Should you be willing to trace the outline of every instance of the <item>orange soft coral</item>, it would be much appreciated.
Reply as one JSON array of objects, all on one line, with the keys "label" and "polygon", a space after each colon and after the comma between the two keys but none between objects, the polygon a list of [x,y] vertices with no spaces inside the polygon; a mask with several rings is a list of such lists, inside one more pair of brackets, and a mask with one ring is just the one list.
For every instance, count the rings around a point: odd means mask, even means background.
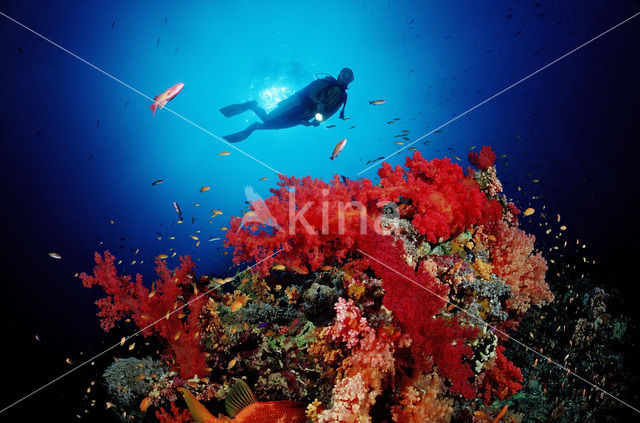
[{"label": "orange soft coral", "polygon": [[392,406],[392,411],[393,421],[399,423],[422,423],[426,422],[435,423],[448,423],[453,412],[452,401],[448,399],[439,398],[443,393],[443,387],[441,381],[436,372],[422,377],[418,384],[405,387],[401,394],[401,399],[398,405]]},{"label": "orange soft coral", "polygon": [[498,221],[492,227],[491,233],[495,239],[491,244],[491,256],[494,273],[501,277],[511,288],[512,296],[507,302],[507,307],[520,312],[525,312],[532,305],[540,306],[554,299],[545,280],[545,273],[547,269],[546,262],[542,256],[533,252],[535,237],[527,234],[518,228],[510,225],[503,221]]}]

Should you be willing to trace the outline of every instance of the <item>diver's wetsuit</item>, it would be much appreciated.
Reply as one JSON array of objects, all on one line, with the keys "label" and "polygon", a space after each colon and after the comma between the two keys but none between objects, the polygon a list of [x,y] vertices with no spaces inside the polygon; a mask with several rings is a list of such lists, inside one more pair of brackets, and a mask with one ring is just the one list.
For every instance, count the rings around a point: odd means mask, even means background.
[{"label": "diver's wetsuit", "polygon": [[299,91],[281,101],[275,109],[267,114],[265,110],[259,107],[255,101],[228,106],[219,110],[227,117],[230,117],[251,109],[262,121],[262,123],[254,123],[244,130],[224,137],[228,142],[239,142],[247,138],[254,130],[273,129],[283,129],[299,125],[310,126],[318,126],[320,122],[315,119],[316,113],[321,113],[324,120],[333,115],[342,105],[343,109],[339,117],[343,118],[347,99],[346,90],[348,86],[339,84],[335,78],[329,76],[315,80]]}]

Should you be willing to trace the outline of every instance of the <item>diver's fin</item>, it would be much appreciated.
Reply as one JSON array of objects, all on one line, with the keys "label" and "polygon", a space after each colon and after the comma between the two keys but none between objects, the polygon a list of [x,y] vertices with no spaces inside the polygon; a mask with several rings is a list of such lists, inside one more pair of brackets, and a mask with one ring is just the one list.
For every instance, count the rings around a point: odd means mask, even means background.
[{"label": "diver's fin", "polygon": [[255,103],[255,101],[248,101],[248,102],[237,104],[229,105],[218,110],[226,117],[232,117],[251,109],[251,108]]},{"label": "diver's fin", "polygon": [[242,380],[238,380],[227,394],[225,402],[225,407],[227,412],[230,417],[234,417],[245,408],[257,402],[249,386]]},{"label": "diver's fin", "polygon": [[244,140],[250,136],[255,129],[256,124],[254,123],[244,130],[236,133],[224,136],[222,137],[226,140],[231,143],[235,143],[240,142]]},{"label": "diver's fin", "polygon": [[217,420],[186,388],[181,387],[177,389],[182,392],[185,400],[187,404],[189,410],[196,423],[215,423]]}]

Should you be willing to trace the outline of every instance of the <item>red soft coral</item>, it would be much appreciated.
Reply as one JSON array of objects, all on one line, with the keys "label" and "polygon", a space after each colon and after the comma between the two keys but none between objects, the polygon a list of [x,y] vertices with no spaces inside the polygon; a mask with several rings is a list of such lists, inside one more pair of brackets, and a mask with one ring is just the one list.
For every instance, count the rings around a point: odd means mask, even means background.
[{"label": "red soft coral", "polygon": [[156,412],[156,416],[160,423],[188,423],[192,421],[192,418],[188,410],[182,410],[177,407],[174,403],[171,402],[170,413],[163,408]]},{"label": "red soft coral", "polygon": [[[400,217],[410,219],[417,231],[430,242],[448,239],[473,225],[480,225],[501,218],[503,208],[498,201],[488,199],[473,178],[464,174],[462,168],[446,159],[427,161],[416,151],[413,157],[406,159],[406,169],[399,166],[393,169],[386,162],[379,171],[380,185],[375,187],[368,179],[341,182],[337,174],[330,183],[308,177],[301,178],[281,176],[278,189],[271,189],[273,195],[264,201],[279,228],[264,228],[256,221],[247,222],[238,217],[232,220],[224,245],[234,247],[234,262],[253,261],[261,262],[256,269],[265,274],[276,259],[295,268],[314,271],[326,264],[333,264],[344,259],[349,251],[353,251],[359,239],[375,232],[383,206],[390,201],[400,204]],[[280,250],[277,259],[269,256]]]},{"label": "red soft coral", "polygon": [[[376,214],[376,197],[374,188],[369,180],[341,182],[337,174],[330,183],[308,177],[301,178],[282,176],[278,184],[281,188],[270,190],[274,194],[265,200],[266,206],[281,230],[261,227],[258,222],[249,222],[242,226],[242,218],[233,218],[224,245],[234,247],[234,262],[252,261],[261,262],[255,269],[266,274],[274,261],[283,262],[294,268],[313,271],[328,263],[332,264],[343,259],[353,246],[354,239],[364,232],[370,231]],[[351,207],[350,203],[361,204],[361,210]],[[281,250],[276,258],[270,257],[274,252]]]},{"label": "red soft coral", "polygon": [[[449,288],[422,267],[406,264],[403,242],[393,243],[393,237],[378,231],[381,207],[391,202],[396,203],[399,218],[409,220],[424,240],[434,243],[449,239],[474,226],[489,226],[502,220],[503,208],[499,201],[488,198],[470,174],[465,175],[461,167],[447,159],[426,161],[418,151],[405,161],[405,167],[392,167],[386,162],[379,171],[380,184],[375,186],[368,180],[342,182],[337,176],[329,183],[307,177],[302,179],[281,176],[279,187],[264,203],[282,230],[262,227],[256,221],[243,224],[240,218],[233,218],[225,245],[234,247],[234,262],[265,259],[258,268],[265,274],[276,259],[290,268],[314,271],[326,264],[338,264],[349,256],[349,268],[357,272],[374,273],[382,282],[385,293],[382,304],[394,313],[404,332],[412,338],[411,350],[417,365],[426,368],[435,363],[440,374],[450,382],[452,391],[471,399],[476,395],[472,380],[474,374],[468,363],[473,354],[468,340],[477,336],[477,328],[462,325],[458,320],[435,317],[444,307]],[[344,204],[354,201],[362,207],[336,216],[336,210],[344,209]],[[490,149],[483,148],[479,157],[483,157],[483,164],[492,163]],[[275,259],[268,257],[280,251]]]},{"label": "red soft coral", "polygon": [[414,156],[406,159],[407,171],[399,166],[393,169],[386,162],[379,171],[380,181],[380,197],[395,202],[403,201],[411,205],[400,215],[411,220],[417,231],[426,237],[427,241],[434,243],[443,241],[457,235],[472,225],[480,225],[500,218],[503,209],[497,201],[488,199],[471,176],[464,174],[462,168],[448,159],[426,161],[419,152],[415,152]]},{"label": "red soft coral", "polygon": [[395,246],[388,237],[379,236],[378,240],[370,236],[371,244],[363,245],[363,251],[373,257],[369,262],[370,266],[383,281],[383,287],[386,292],[382,303],[393,312],[400,322],[402,328],[412,339],[411,349],[418,368],[425,367],[430,357],[438,368],[438,373],[450,381],[452,392],[460,394],[471,400],[475,395],[475,389],[470,379],[475,375],[465,360],[473,358],[473,351],[467,344],[467,340],[476,336],[478,332],[477,328],[461,326],[455,319],[449,321],[439,318],[434,318],[435,314],[444,308],[449,287],[440,283],[426,270],[417,272],[403,261],[404,252],[398,242]]},{"label": "red soft coral", "polygon": [[[181,257],[181,266],[171,271],[163,260],[156,259],[156,272],[160,278],[154,283],[155,289],[151,291],[143,285],[141,274],[136,276],[136,283],[132,282],[130,276],[118,276],[114,263],[115,258],[107,250],[103,257],[96,253],[95,258],[96,264],[93,275],[81,274],[81,278],[85,287],[100,286],[108,296],[95,302],[100,308],[98,315],[101,319],[101,325],[105,331],[110,330],[116,322],[129,315],[141,330],[143,336],[158,335],[168,348],[164,356],[174,369],[178,369],[181,377],[189,379],[195,375],[202,377],[207,375],[205,356],[197,336],[199,331],[198,322],[199,311],[204,302],[204,297],[190,302],[194,296],[192,286],[194,269],[195,265],[189,257]],[[174,312],[178,307],[187,304],[181,312]]]},{"label": "red soft coral", "polygon": [[521,383],[523,379],[520,369],[507,359],[503,353],[505,348],[499,344],[496,348],[496,356],[492,366],[483,372],[480,390],[485,405],[490,404],[493,400],[498,399],[502,400],[509,397],[520,390],[522,387]]},{"label": "red soft coral", "polygon": [[492,150],[490,146],[483,146],[480,151],[481,152],[476,153],[470,152],[468,155],[468,159],[471,164],[476,167],[480,170],[486,170],[490,167],[494,165],[496,158],[496,154]]}]

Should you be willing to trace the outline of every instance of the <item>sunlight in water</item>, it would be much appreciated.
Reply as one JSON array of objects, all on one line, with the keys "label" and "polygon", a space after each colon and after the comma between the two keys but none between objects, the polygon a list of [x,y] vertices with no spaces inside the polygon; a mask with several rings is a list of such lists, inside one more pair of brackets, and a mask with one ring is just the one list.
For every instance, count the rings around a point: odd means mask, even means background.
[{"label": "sunlight in water", "polygon": [[272,86],[274,87],[267,88],[262,91],[260,95],[260,100],[266,111],[268,112],[272,110],[276,107],[278,103],[286,98],[294,92],[287,87],[283,86]]}]

